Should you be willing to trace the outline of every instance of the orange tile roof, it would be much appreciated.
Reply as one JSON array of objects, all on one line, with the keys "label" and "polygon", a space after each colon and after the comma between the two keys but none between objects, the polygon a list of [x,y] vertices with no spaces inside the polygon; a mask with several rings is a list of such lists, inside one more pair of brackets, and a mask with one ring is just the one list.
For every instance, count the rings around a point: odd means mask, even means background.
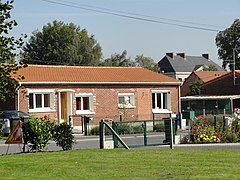
[{"label": "orange tile roof", "polygon": [[28,65],[28,68],[19,69],[18,74],[22,75],[26,78],[21,83],[35,83],[33,82],[42,83],[56,83],[60,82],[69,83],[102,83],[135,83],[165,83],[180,84],[180,81],[162,74],[157,73],[140,67],[106,67],[84,66],[61,66],[39,65]]},{"label": "orange tile roof", "polygon": [[230,72],[224,71],[196,71],[194,72],[203,82],[207,82],[217,78],[226,74]]}]

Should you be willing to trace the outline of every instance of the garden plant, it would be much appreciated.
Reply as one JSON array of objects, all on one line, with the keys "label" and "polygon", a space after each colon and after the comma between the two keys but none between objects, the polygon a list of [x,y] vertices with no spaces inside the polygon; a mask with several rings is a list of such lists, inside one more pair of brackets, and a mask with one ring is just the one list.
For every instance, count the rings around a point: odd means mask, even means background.
[{"label": "garden plant", "polygon": [[240,133],[239,133],[237,120],[233,121],[235,122],[228,126],[226,126],[223,120],[221,121],[217,121],[215,120],[214,122],[205,117],[201,116],[200,116],[196,118],[191,122],[191,129],[190,142],[193,143],[228,143],[239,142],[240,140]]}]

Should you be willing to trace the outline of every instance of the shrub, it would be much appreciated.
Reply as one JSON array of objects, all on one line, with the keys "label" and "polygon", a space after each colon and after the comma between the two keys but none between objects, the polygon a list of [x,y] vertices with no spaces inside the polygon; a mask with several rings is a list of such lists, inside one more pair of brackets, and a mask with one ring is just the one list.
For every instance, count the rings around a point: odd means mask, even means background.
[{"label": "shrub", "polygon": [[[96,126],[90,130],[90,135],[99,135],[100,134],[99,131],[99,126]],[[107,128],[105,128],[105,135],[111,135],[112,134],[110,130]]]},{"label": "shrub", "polygon": [[127,124],[118,124],[117,128],[118,130],[118,134],[130,134],[131,133],[131,129],[129,125]]},{"label": "shrub", "polygon": [[22,124],[23,132],[24,143],[29,143],[30,151],[43,151],[46,147],[48,143],[52,136],[52,132],[54,125],[55,124],[51,123],[47,117],[41,118],[36,118],[35,116],[31,116],[33,117],[30,117],[29,121],[25,122]]},{"label": "shrub", "polygon": [[2,129],[5,122],[3,120],[1,121],[0,122],[0,139],[3,135],[3,133]]},{"label": "shrub", "polygon": [[159,123],[157,124],[156,124],[153,126],[153,130],[156,132],[165,132],[165,128],[163,123]]},{"label": "shrub", "polygon": [[52,137],[53,135],[53,140],[56,142],[57,146],[63,147],[61,148],[65,151],[66,150],[71,150],[74,143],[74,138],[72,129],[73,129],[70,124],[69,126],[67,123],[63,123],[59,125],[55,125],[55,126],[53,130]]},{"label": "shrub", "polygon": [[141,125],[135,126],[137,125],[133,126],[130,126],[130,132],[134,134],[143,133],[143,131],[144,131],[142,126]]}]

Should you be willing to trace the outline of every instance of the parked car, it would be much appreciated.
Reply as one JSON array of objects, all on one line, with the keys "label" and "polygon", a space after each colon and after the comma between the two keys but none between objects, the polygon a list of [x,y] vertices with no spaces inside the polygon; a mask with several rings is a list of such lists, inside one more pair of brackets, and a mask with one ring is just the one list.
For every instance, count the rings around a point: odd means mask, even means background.
[{"label": "parked car", "polygon": [[28,120],[30,116],[26,113],[21,111],[0,111],[0,122],[3,121],[3,123],[2,130],[3,134],[7,135],[8,134],[12,131],[16,124],[17,124],[18,120],[24,121]]}]

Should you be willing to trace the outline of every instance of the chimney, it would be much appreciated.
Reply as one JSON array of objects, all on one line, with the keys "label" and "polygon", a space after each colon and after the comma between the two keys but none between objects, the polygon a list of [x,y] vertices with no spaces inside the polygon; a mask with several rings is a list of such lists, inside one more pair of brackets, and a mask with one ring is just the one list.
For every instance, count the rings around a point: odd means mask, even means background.
[{"label": "chimney", "polygon": [[208,60],[209,60],[209,54],[202,54],[202,58],[203,57]]},{"label": "chimney", "polygon": [[185,58],[185,53],[177,53],[177,55],[183,58],[184,60]]},{"label": "chimney", "polygon": [[167,53],[165,54],[171,58],[173,58],[173,52],[169,53]]}]

